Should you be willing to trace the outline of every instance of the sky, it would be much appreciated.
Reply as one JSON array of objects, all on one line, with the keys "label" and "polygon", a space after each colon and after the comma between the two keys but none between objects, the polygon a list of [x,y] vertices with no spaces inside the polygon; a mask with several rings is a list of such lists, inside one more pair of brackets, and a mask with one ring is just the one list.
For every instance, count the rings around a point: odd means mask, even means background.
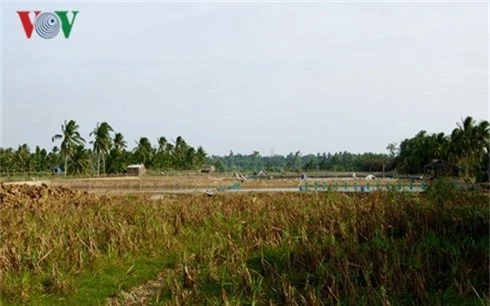
[{"label": "sky", "polygon": [[[123,133],[131,149],[142,135],[156,144],[157,137],[164,136],[171,141],[181,135],[191,146],[202,146],[210,154],[227,155],[231,149],[236,153],[248,154],[257,149],[262,155],[290,153],[299,150],[304,154],[322,152],[386,152],[386,145],[413,136],[420,130],[450,133],[465,116],[488,120],[489,99],[488,48],[488,4],[484,2],[205,2],[198,3],[154,2],[26,2],[4,1],[1,5],[1,54],[0,147],[15,147],[26,142],[33,149],[36,145],[50,149],[55,145],[50,138],[60,132],[63,121],[73,119],[80,125],[80,132],[87,142],[93,139],[88,136],[98,122],[107,121],[116,131]],[[17,14],[19,10],[38,10],[45,12],[58,10],[79,11],[68,40],[61,33],[52,39],[43,39],[34,32],[28,40]]]}]

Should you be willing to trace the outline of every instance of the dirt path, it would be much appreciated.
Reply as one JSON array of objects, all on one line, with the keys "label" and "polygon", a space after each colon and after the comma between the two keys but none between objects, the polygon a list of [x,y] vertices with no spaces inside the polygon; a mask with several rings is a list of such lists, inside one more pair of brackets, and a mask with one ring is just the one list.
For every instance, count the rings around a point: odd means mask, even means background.
[{"label": "dirt path", "polygon": [[162,271],[157,278],[149,281],[141,285],[132,288],[128,291],[121,291],[117,297],[109,299],[107,302],[107,306],[122,306],[149,305],[153,303],[152,299],[155,295],[164,285],[165,281],[164,276],[166,271]]}]

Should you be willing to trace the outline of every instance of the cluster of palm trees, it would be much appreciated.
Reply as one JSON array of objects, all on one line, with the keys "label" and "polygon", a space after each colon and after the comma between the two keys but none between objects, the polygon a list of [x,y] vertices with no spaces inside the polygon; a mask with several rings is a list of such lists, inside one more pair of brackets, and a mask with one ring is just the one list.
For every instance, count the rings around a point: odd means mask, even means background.
[{"label": "cluster of palm trees", "polygon": [[85,149],[85,141],[78,132],[79,126],[74,120],[64,122],[61,128],[62,133],[53,136],[52,141],[61,140],[60,151],[64,164],[65,173],[78,174],[87,173],[94,171],[96,175],[111,173],[123,173],[128,163],[143,163],[147,168],[162,169],[175,169],[186,170],[199,168],[207,159],[207,154],[201,146],[196,149],[186,143],[184,139],[180,136],[175,140],[175,144],[168,142],[165,137],[158,138],[158,144],[155,148],[147,137],[141,137],[132,151],[126,151],[127,143],[121,133],[115,133],[113,128],[106,122],[98,123],[89,136],[94,138],[90,142],[92,149]]},{"label": "cluster of palm trees", "polygon": [[463,169],[463,175],[468,178],[473,177],[479,178],[488,175],[488,158],[490,150],[490,125],[488,121],[484,120],[477,122],[471,117],[465,117],[448,136],[443,133],[429,134],[425,131],[419,132],[415,137],[403,140],[400,146],[398,155],[396,158],[396,166],[401,172],[412,173],[421,173],[424,167],[433,159],[441,159],[447,161],[456,165]]},{"label": "cluster of palm trees", "polygon": [[61,133],[52,137],[53,142],[60,142],[59,147],[55,146],[50,153],[38,147],[32,153],[27,145],[21,145],[17,150],[0,148],[0,168],[21,172],[48,171],[58,167],[66,174],[93,174],[97,175],[124,172],[128,164],[144,163],[147,168],[163,170],[172,169],[179,169],[186,170],[199,168],[207,159],[207,155],[202,147],[195,149],[186,143],[180,135],[173,144],[167,141],[165,137],[158,138],[158,145],[154,147],[148,138],[141,137],[133,150],[127,150],[127,143],[121,133],[117,133],[107,122],[99,122],[89,135],[92,140],[88,141],[90,148],[85,147],[87,143],[79,131],[79,126],[74,120],[64,121],[61,127]]}]

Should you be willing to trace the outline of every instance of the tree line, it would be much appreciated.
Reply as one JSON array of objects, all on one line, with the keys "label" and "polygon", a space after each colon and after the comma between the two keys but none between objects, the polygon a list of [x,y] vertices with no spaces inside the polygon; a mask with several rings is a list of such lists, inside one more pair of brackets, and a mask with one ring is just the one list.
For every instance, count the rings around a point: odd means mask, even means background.
[{"label": "tree line", "polygon": [[196,149],[188,144],[180,135],[175,141],[170,142],[163,136],[158,138],[155,147],[147,137],[141,137],[133,150],[128,150],[127,142],[122,134],[116,131],[106,122],[97,123],[96,127],[88,136],[92,139],[87,142],[79,132],[79,126],[74,120],[64,121],[61,127],[61,133],[53,136],[52,140],[55,145],[50,152],[38,146],[31,152],[30,148],[25,144],[19,146],[17,150],[10,148],[4,149],[0,148],[0,171],[21,172],[36,172],[51,171],[59,167],[65,174],[82,175],[93,174],[97,175],[104,174],[119,174],[124,173],[128,165],[143,163],[148,169],[176,169],[183,170],[198,169],[207,159],[207,154],[201,146]]},{"label": "tree line", "polygon": [[471,117],[465,117],[454,129],[451,134],[437,133],[430,134],[425,131],[421,131],[411,138],[404,139],[400,144],[392,143],[387,146],[388,153],[369,153],[355,154],[347,152],[308,154],[304,155],[299,151],[289,153],[285,156],[281,155],[262,156],[257,150],[249,154],[235,154],[232,150],[228,155],[222,156],[215,155],[208,157],[204,149],[200,146],[196,149],[188,144],[180,136],[174,141],[169,141],[164,137],[159,137],[154,145],[146,136],[138,140],[134,149],[129,150],[123,135],[117,132],[106,122],[98,123],[89,136],[91,140],[87,142],[80,134],[78,124],[73,120],[65,121],[61,128],[61,133],[53,136],[52,140],[55,145],[50,152],[37,146],[32,152],[27,145],[20,145],[17,150],[10,148],[4,149],[0,148],[0,172],[7,170],[19,172],[48,171],[59,166],[65,173],[78,175],[83,174],[117,174],[124,173],[127,165],[143,163],[147,168],[155,170],[187,170],[198,169],[204,164],[213,164],[218,171],[245,171],[256,172],[263,170],[271,172],[292,171],[347,171],[378,172],[395,170],[399,173],[410,174],[424,174],[426,165],[435,159],[447,161],[462,169],[461,176],[477,178],[479,180],[488,180],[490,141],[490,131],[489,122],[485,120],[477,122]]},{"label": "tree line", "polygon": [[257,172],[261,170],[272,172],[278,172],[285,171],[290,172],[313,171],[361,171],[372,172],[391,171],[394,167],[394,157],[387,154],[379,154],[371,153],[355,154],[347,152],[307,154],[303,155],[300,151],[292,152],[285,156],[281,155],[261,156],[259,152],[255,151],[250,155],[235,154],[231,150],[228,156],[210,156],[210,162],[215,165],[218,170],[225,171],[239,171],[243,170]]},{"label": "tree line", "polygon": [[211,156],[211,161],[221,170],[245,170],[258,171],[262,169],[272,171],[352,171],[373,172],[390,171],[395,170],[399,173],[406,174],[425,174],[427,165],[436,159],[451,163],[462,170],[460,175],[467,178],[475,178],[480,181],[488,181],[489,166],[490,138],[489,121],[483,120],[478,122],[469,116],[458,122],[451,134],[437,133],[429,134],[423,130],[418,133],[413,137],[402,140],[400,144],[391,143],[386,147],[388,154],[380,154],[370,153],[356,154],[345,152],[302,155],[300,151],[286,155],[262,156],[256,151],[248,155],[234,154],[231,150],[228,156]]},{"label": "tree line", "polygon": [[414,137],[405,139],[401,142],[396,154],[395,165],[398,170],[404,173],[423,173],[426,165],[435,159],[443,160],[453,164],[462,170],[460,175],[467,178],[475,178],[480,181],[488,181],[490,142],[490,126],[488,121],[484,120],[477,122],[474,118],[468,116],[459,123],[449,135],[442,133],[434,133],[430,134],[423,130],[416,134]]}]

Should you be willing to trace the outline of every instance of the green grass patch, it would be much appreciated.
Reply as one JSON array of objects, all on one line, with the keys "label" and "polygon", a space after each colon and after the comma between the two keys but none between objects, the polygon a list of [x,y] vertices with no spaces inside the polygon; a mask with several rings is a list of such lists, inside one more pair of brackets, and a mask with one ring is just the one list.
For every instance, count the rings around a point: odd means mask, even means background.
[{"label": "green grass patch", "polygon": [[[64,280],[69,290],[67,294],[52,293],[32,294],[29,298],[29,304],[34,305],[105,305],[109,297],[115,297],[123,290],[128,290],[155,278],[161,271],[175,267],[177,260],[175,255],[153,257],[143,256],[135,258],[120,258],[113,256],[102,256],[96,260],[90,268],[80,273],[65,275]],[[32,283],[46,283],[47,276],[41,276],[29,275],[24,274],[24,277],[33,277],[28,280]],[[1,299],[0,302],[4,305],[22,305],[25,303],[14,300]],[[20,276],[20,280],[12,279],[13,283],[22,281],[23,276]]]}]

